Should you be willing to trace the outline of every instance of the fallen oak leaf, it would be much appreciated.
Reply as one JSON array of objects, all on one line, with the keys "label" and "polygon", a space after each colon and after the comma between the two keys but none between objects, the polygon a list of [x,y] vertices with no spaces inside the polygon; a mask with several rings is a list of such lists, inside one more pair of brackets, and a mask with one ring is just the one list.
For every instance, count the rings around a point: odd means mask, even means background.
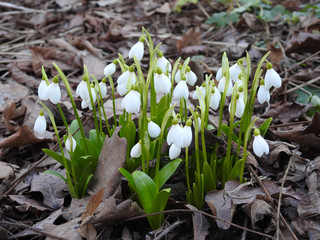
[{"label": "fallen oak leaf", "polygon": [[6,106],[4,110],[3,115],[5,122],[5,124],[10,133],[13,133],[17,131],[18,126],[15,125],[17,124],[12,124],[11,121],[15,119],[20,118],[24,116],[26,112],[26,108],[25,106],[21,106],[18,108],[16,108],[16,104],[15,102],[11,102]]}]

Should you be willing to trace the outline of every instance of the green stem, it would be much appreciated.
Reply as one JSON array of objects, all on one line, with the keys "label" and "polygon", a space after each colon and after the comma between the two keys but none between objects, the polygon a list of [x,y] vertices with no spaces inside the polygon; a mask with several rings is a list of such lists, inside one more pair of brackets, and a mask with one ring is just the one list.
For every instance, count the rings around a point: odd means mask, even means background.
[{"label": "green stem", "polygon": [[189,176],[189,171],[188,156],[188,147],[186,147],[185,150],[185,166],[186,176],[187,186],[188,192],[191,190]]},{"label": "green stem", "polygon": [[117,119],[116,112],[115,97],[115,90],[113,80],[111,76],[109,76],[108,79],[111,87],[112,97],[113,110],[114,120],[114,126],[117,126]]}]

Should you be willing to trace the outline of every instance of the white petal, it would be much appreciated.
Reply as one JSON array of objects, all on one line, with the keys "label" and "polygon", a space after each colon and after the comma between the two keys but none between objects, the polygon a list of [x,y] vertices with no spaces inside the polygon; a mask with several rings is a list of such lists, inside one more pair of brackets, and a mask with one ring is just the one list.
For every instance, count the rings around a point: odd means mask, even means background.
[{"label": "white petal", "polygon": [[46,121],[44,115],[39,115],[36,120],[34,126],[34,132],[35,132],[41,135],[45,133],[46,129]]},{"label": "white petal", "polygon": [[150,136],[150,137],[155,138],[157,138],[160,134],[161,129],[160,128],[157,124],[152,121],[148,122],[148,132]]},{"label": "white petal", "polygon": [[76,96],[80,96],[82,91],[85,86],[86,88],[86,82],[82,80],[78,85],[76,89]]},{"label": "white petal", "polygon": [[185,100],[188,100],[189,92],[187,84],[186,86],[186,81],[180,81],[176,87],[175,88],[173,92],[173,98],[176,99],[185,98]]},{"label": "white petal", "polygon": [[[69,137],[68,137],[65,143],[65,146],[68,151],[71,151],[71,143]],[[76,142],[74,138],[72,136],[72,152],[74,152],[76,147]]]},{"label": "white petal", "polygon": [[[224,76],[219,83],[218,85],[218,89],[220,93],[223,92],[224,92],[226,82],[226,78]],[[232,94],[233,84],[232,86],[232,81],[229,80],[229,87],[228,85],[226,96],[230,96]]]},{"label": "white petal", "polygon": [[264,138],[260,135],[256,136],[255,137],[253,143],[253,150],[255,154],[259,157],[261,157],[263,154],[264,153],[268,154],[269,152],[269,147],[267,143]]},{"label": "white petal", "polygon": [[209,105],[213,110],[217,110],[219,106],[221,97],[220,91],[219,93],[218,89],[216,89],[214,93],[211,96]]},{"label": "white petal", "polygon": [[269,91],[267,87],[264,86],[266,85],[260,85],[257,95],[258,100],[260,104],[263,104],[265,102],[269,102],[270,100],[270,95]]},{"label": "white petal", "polygon": [[230,79],[234,82],[236,82],[238,79],[239,75],[241,72],[241,67],[236,63],[229,68],[230,75]]},{"label": "white petal", "polygon": [[144,50],[144,46],[143,42],[138,41],[135,45],[133,45],[129,52],[129,58],[133,58],[133,55],[135,55],[139,62],[143,58]]},{"label": "white petal", "polygon": [[167,69],[169,73],[170,72],[172,71],[172,67],[169,61],[163,56],[157,59],[157,63],[156,66],[160,67],[163,73],[167,72],[166,71]]},{"label": "white petal", "polygon": [[38,95],[41,100],[45,100],[43,98],[43,94],[45,91],[47,87],[46,81],[42,80],[41,81],[38,88]]},{"label": "white petal", "polygon": [[100,82],[99,85],[101,93],[102,98],[105,98],[107,94],[107,88],[106,83],[102,82]]},{"label": "white petal", "polygon": [[181,147],[189,147],[192,141],[192,131],[190,126],[185,125],[183,128],[183,146]]},{"label": "white petal", "polygon": [[265,85],[269,90],[272,86],[276,88],[277,88],[281,87],[281,83],[282,83],[281,79],[278,73],[272,68],[266,71],[265,79]]},{"label": "white petal", "polygon": [[177,158],[177,156],[178,158],[181,152],[181,148],[176,146],[175,144],[172,144],[169,150],[169,158],[172,160]]},{"label": "white petal", "polygon": [[128,70],[124,72],[118,77],[117,81],[118,85],[123,84],[125,84],[126,85],[128,81],[130,75],[130,71]]},{"label": "white petal", "polygon": [[189,85],[194,86],[195,82],[196,84],[197,78],[196,74],[192,71],[190,69],[190,71],[186,73],[186,80]]},{"label": "white petal", "polygon": [[[50,101],[54,104],[58,104],[60,102],[61,96],[60,88],[58,84],[59,83],[51,83],[50,86],[51,84],[50,92],[51,90]],[[50,87],[49,85],[48,89]],[[49,92],[49,89],[48,90]]]},{"label": "white petal", "polygon": [[118,92],[120,96],[124,96],[128,91],[127,86],[126,84],[118,84],[117,88],[117,92]]},{"label": "white petal", "polygon": [[108,77],[112,75],[113,75],[116,70],[116,66],[113,62],[109,64],[104,68],[104,74],[107,78]]},{"label": "white petal", "polygon": [[158,93],[162,93],[167,94],[169,93],[171,88],[171,84],[170,80],[164,73],[160,74],[158,74],[156,73],[154,77],[154,83],[155,91]]},{"label": "white petal", "polygon": [[121,102],[121,106],[129,113],[138,113],[140,109],[141,100],[140,97],[140,93],[136,92],[138,91],[131,90],[124,98],[123,101],[123,105]]},{"label": "white petal", "polygon": [[222,79],[222,67],[220,67],[217,72],[216,75],[216,80],[219,81]]},{"label": "white petal", "polygon": [[181,81],[181,74],[180,69],[178,69],[175,75],[175,82],[178,83]]},{"label": "white petal", "polygon": [[245,105],[242,99],[240,97],[238,100],[237,98],[236,105],[236,109],[235,116],[239,118],[241,118],[243,114],[245,106]]},{"label": "white petal", "polygon": [[138,143],[133,146],[130,152],[131,159],[132,158],[137,158],[141,156],[141,145],[140,140]]}]

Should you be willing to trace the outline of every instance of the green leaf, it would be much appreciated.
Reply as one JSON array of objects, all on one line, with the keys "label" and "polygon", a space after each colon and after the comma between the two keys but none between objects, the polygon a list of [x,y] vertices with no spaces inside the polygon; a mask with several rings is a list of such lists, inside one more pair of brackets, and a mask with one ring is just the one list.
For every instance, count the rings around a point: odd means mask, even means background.
[{"label": "green leaf", "polygon": [[71,168],[71,164],[70,160],[66,158],[66,161],[68,165],[68,168],[64,165],[64,163],[63,159],[61,155],[49,149],[42,149],[43,152],[57,161],[63,166],[68,169],[72,169]]},{"label": "green leaf", "polygon": [[159,172],[159,187],[160,189],[173,174],[175,172],[179,165],[182,161],[183,160],[179,158],[170,162],[162,168]]},{"label": "green leaf", "polygon": [[242,166],[245,166],[241,164],[243,164],[243,160],[242,159],[238,161],[237,161],[233,168],[232,169],[228,177],[228,180],[236,180],[240,174]]},{"label": "green leaf", "polygon": [[210,166],[208,163],[209,162],[205,162],[203,166],[204,186],[205,185],[206,192],[208,192],[216,189],[216,185],[214,175]]},{"label": "green leaf", "polygon": [[[227,124],[222,124],[221,129],[223,133],[227,136],[229,135],[229,126],[225,125]],[[237,135],[233,132],[232,133],[232,140],[236,142],[238,141],[238,139]]]},{"label": "green leaf", "polygon": [[81,139],[83,142],[83,144],[86,144],[88,149],[88,154],[93,156],[97,158],[98,160],[100,153],[100,152],[97,147],[98,147],[98,146],[91,142],[89,139],[85,138],[84,141],[81,137]]},{"label": "green leaf", "polygon": [[148,175],[141,171],[137,171],[132,174],[132,176],[135,184],[138,197],[146,213],[150,213],[152,208],[152,204],[154,200],[157,193],[156,190],[156,186],[154,182]]},{"label": "green leaf", "polygon": [[267,120],[265,120],[263,124],[259,127],[260,135],[264,136],[266,133],[272,121],[272,117],[268,118]]},{"label": "green leaf", "polygon": [[[152,208],[150,213],[154,213],[163,211],[165,208],[167,204],[167,202],[169,198],[171,189],[163,189],[157,194],[152,204]],[[149,215],[148,220],[153,230],[160,228],[164,218],[164,214],[160,214],[156,215],[150,216]]]},{"label": "green leaf", "polygon": [[119,170],[122,174],[127,180],[131,186],[132,186],[134,191],[137,192],[135,182],[132,175],[128,171],[123,168],[119,168]]},{"label": "green leaf", "polygon": [[80,143],[81,133],[78,129],[79,129],[79,125],[77,120],[73,120],[70,125],[69,129],[71,133],[75,133],[73,132],[77,131],[73,136],[73,138],[77,141],[75,142]]},{"label": "green leaf", "polygon": [[240,16],[239,14],[234,12],[229,14],[226,12],[218,12],[220,13],[215,13],[208,19],[207,19],[205,23],[208,24],[213,24],[217,26],[218,27],[223,27],[231,22],[236,22],[238,21]]},{"label": "green leaf", "polygon": [[46,173],[54,175],[58,177],[64,181],[67,182],[67,180],[59,173],[55,171],[51,170],[47,170],[43,173],[48,174]]},{"label": "green leaf", "polygon": [[102,131],[101,135],[99,131],[98,133],[96,129],[91,129],[89,132],[89,138],[90,142],[91,142],[96,146],[98,151],[99,151],[99,154],[102,148],[105,137],[104,133]]}]

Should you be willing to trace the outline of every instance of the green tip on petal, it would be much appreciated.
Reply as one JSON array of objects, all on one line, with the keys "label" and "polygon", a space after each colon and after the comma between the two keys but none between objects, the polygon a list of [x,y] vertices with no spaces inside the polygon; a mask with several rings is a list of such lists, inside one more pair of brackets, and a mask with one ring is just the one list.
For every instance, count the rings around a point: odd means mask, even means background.
[{"label": "green tip on petal", "polygon": [[105,76],[104,78],[102,78],[101,82],[106,83],[107,79]]},{"label": "green tip on petal", "polygon": [[269,61],[266,65],[267,70],[268,69],[272,69],[272,65]]},{"label": "green tip on petal", "polygon": [[254,133],[255,136],[259,136],[260,134],[260,133],[259,129],[255,128],[253,133]]},{"label": "green tip on petal", "polygon": [[240,97],[239,91],[236,95],[236,99],[239,99]]},{"label": "green tip on petal", "polygon": [[139,86],[140,85],[136,84],[132,86],[132,90],[139,92]]},{"label": "green tip on petal", "polygon": [[243,59],[239,59],[237,62],[238,65],[242,65],[243,63]]},{"label": "green tip on petal", "polygon": [[181,75],[181,80],[186,81],[186,75],[184,74]]},{"label": "green tip on petal", "polygon": [[145,36],[144,35],[140,37],[139,40],[140,42],[144,42],[145,40]]},{"label": "green tip on petal", "polygon": [[117,65],[118,64],[118,60],[117,59],[113,61],[113,64]]},{"label": "green tip on petal", "polygon": [[135,68],[135,66],[133,65],[129,67],[129,71],[132,72],[134,72]]},{"label": "green tip on petal", "polygon": [[177,118],[173,118],[172,121],[172,125],[175,125],[179,123],[179,120]]},{"label": "green tip on petal", "polygon": [[161,68],[159,67],[157,67],[156,73],[160,75],[163,73]]},{"label": "green tip on petal", "polygon": [[243,92],[243,86],[242,85],[238,88],[238,92]]},{"label": "green tip on petal", "polygon": [[44,112],[42,108],[39,113],[40,116],[44,116]]},{"label": "green tip on petal", "polygon": [[190,72],[191,70],[190,66],[188,66],[187,65],[186,72]]},{"label": "green tip on petal", "polygon": [[158,51],[158,54],[157,54],[159,58],[163,57],[163,52],[162,51]]},{"label": "green tip on petal", "polygon": [[178,120],[181,119],[181,116],[178,112],[177,117]]},{"label": "green tip on petal", "polygon": [[265,82],[263,78],[261,76],[260,85],[265,85]]},{"label": "green tip on petal", "polygon": [[58,83],[59,81],[59,75],[57,75],[53,78],[52,82],[53,80],[53,83]]},{"label": "green tip on petal", "polygon": [[214,87],[212,87],[211,92],[213,95],[215,92],[215,91]]}]

